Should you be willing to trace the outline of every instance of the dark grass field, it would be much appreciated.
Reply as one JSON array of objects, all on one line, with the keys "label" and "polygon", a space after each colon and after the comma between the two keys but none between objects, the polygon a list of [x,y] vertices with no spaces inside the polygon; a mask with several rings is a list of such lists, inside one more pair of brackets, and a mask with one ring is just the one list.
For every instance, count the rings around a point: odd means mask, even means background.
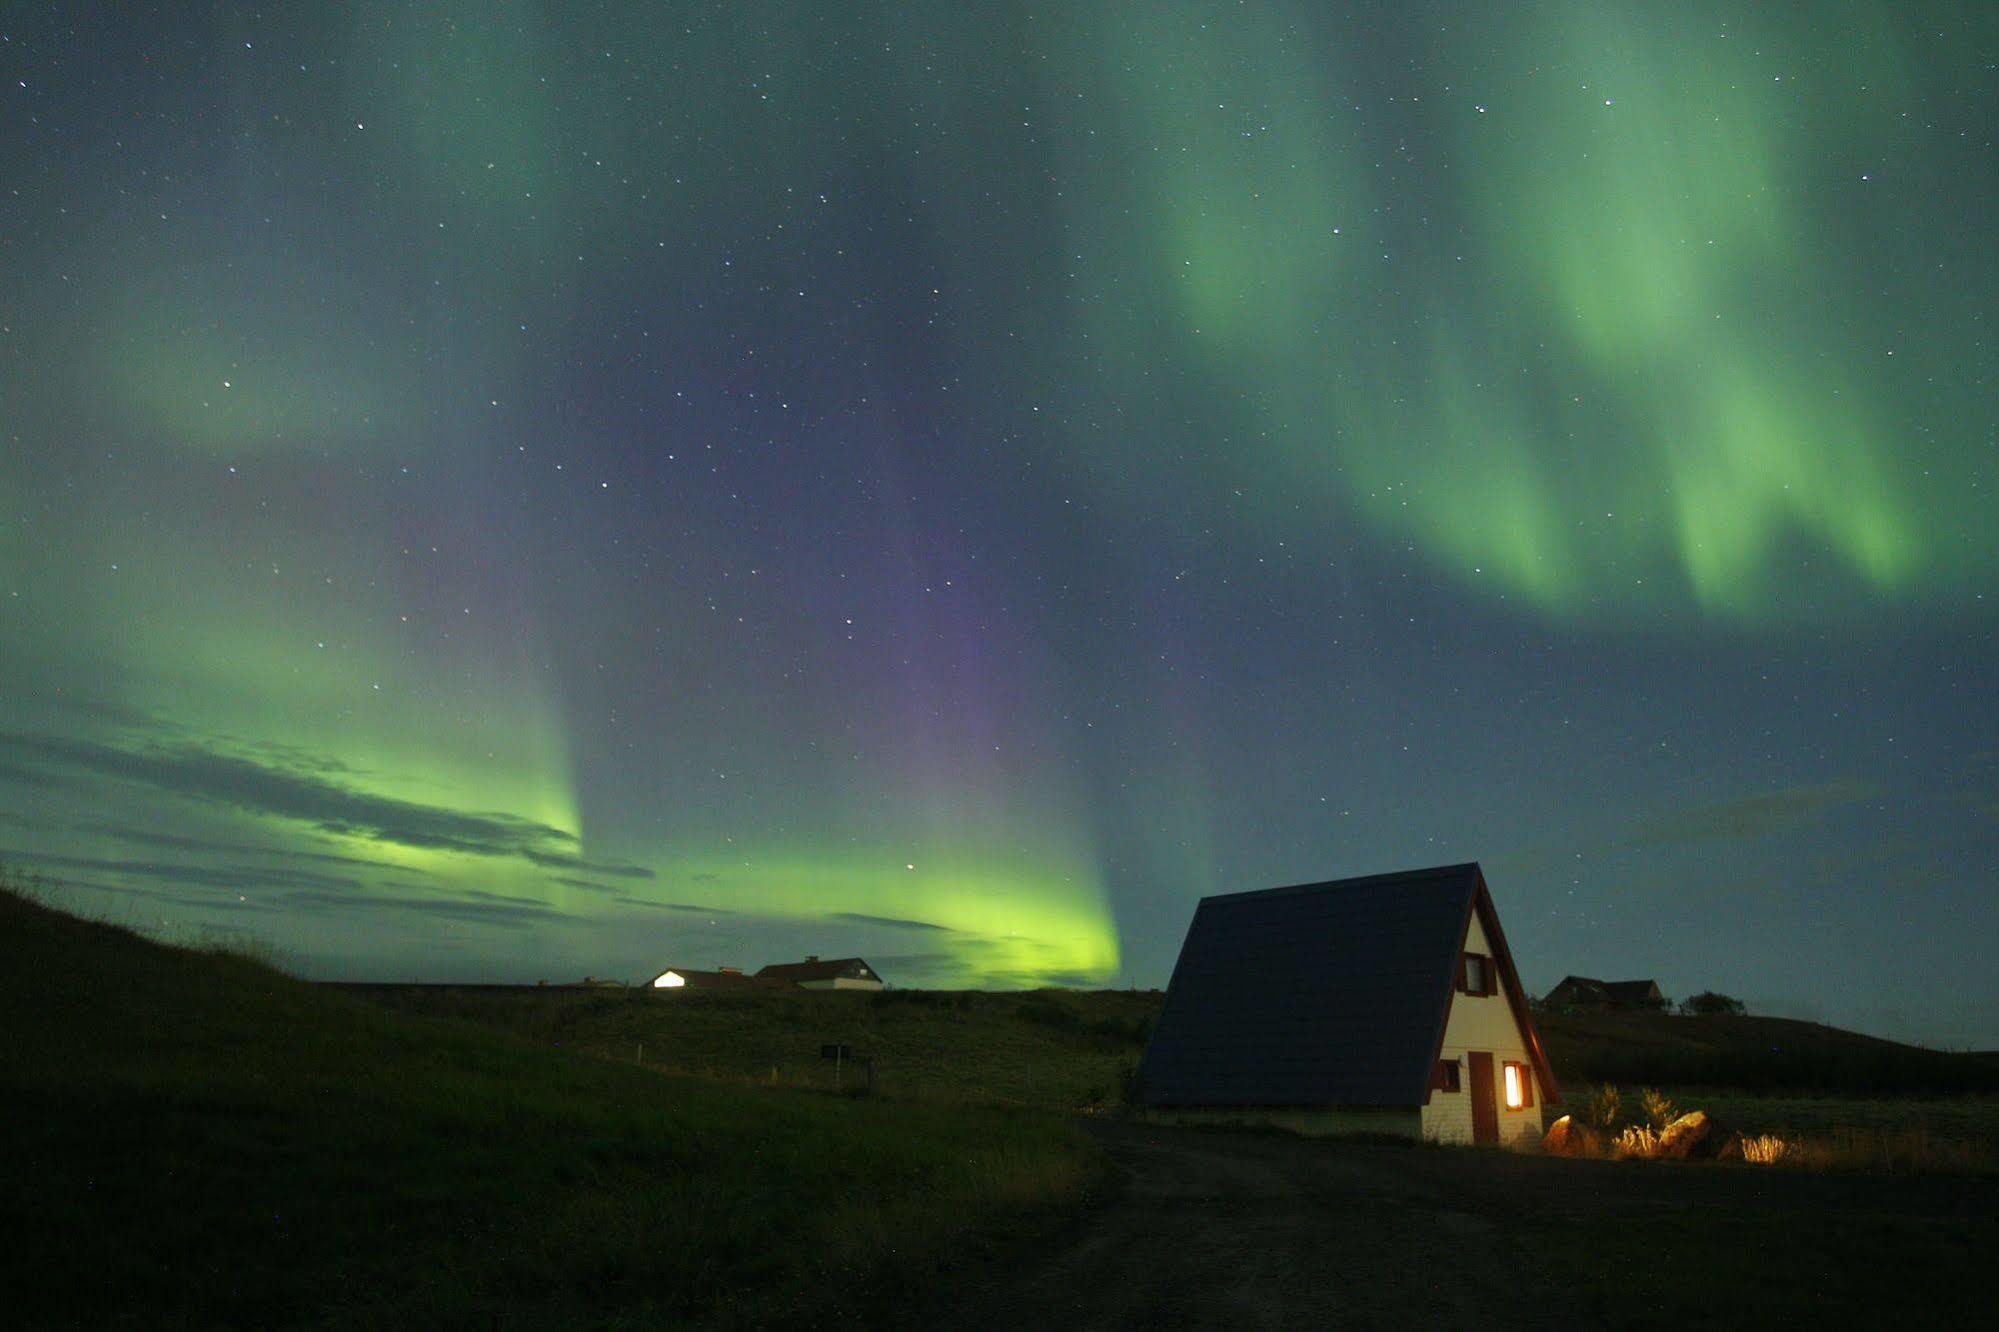
[{"label": "dark grass field", "polygon": [[[1,1065],[0,1276],[9,1327],[572,1327],[834,1325],[1126,1326],[1221,1319],[1235,1326],[1386,1325],[1507,1310],[1517,1324],[1752,1325],[1807,1312],[1912,1310],[1944,1321],[1968,1315],[1992,1231],[1999,1100],[1986,1091],[1990,1063],[1781,1020],[1546,1015],[1542,1024],[1573,1104],[1605,1073],[1624,1082],[1628,1106],[1645,1084],[1748,1132],[1874,1134],[1900,1151],[1814,1156],[1817,1168],[1557,1160],[1507,1153],[1191,1133],[1119,1121],[1120,1102],[1161,1000],[1157,993],[701,993],[310,985],[229,953],[169,948],[0,893],[0,999],[9,1045]],[[876,1063],[875,1095],[852,1096],[861,1073],[820,1059],[820,1044],[841,1041]],[[1451,1262],[1496,1281],[1524,1271],[1496,1304],[1442,1271]]]},{"label": "dark grass field", "polygon": [[390,1011],[233,957],[165,947],[0,894],[0,998],[8,1044],[0,1069],[1,1324],[24,1327],[510,1327],[756,1325],[865,1307],[874,1291],[918,1280],[1077,1201],[1099,1180],[1100,1158],[1071,1119],[995,1107],[862,1100],[802,1090],[786,1094],[666,1075],[536,1044],[472,1024]]},{"label": "dark grass field", "polygon": [[[817,1057],[821,1042],[845,1042],[876,1058],[879,1094],[896,1099],[988,1103],[1086,1113],[1116,1112],[1164,997],[1158,992],[1117,991],[806,993],[462,988],[395,985],[356,992],[395,1011],[456,1016],[494,1026],[541,1045],[579,1050],[692,1074],[787,1087],[833,1088],[835,1068]],[[1706,1109],[1731,1129],[1752,1133],[1833,1135],[1853,1131],[1972,1145],[1973,1155],[1999,1161],[1999,1069],[1988,1057],[1927,1050],[1811,1023],[1776,1018],[1547,1013],[1536,1017],[1572,1110],[1606,1081],[1623,1087],[1627,1120],[1638,1113],[1640,1088],[1659,1087],[1683,1109]]]},{"label": "dark grass field", "polygon": [[878,1093],[893,1099],[1001,1104],[1067,1112],[1115,1107],[1144,1047],[1162,1000],[1158,992],[1048,990],[1020,993],[909,991],[860,992],[746,991],[370,986],[353,989],[354,995],[398,1012],[463,1018],[537,1043],[699,1076],[783,1087],[834,1089],[836,1076],[852,1087],[860,1073],[820,1059],[821,1044],[841,1043],[874,1060]]}]

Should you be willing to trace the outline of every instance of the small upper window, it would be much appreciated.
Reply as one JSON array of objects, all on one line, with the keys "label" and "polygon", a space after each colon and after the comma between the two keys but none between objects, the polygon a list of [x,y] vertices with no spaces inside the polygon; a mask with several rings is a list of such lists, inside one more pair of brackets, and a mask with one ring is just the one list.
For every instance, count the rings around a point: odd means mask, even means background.
[{"label": "small upper window", "polygon": [[1444,1059],[1438,1061],[1433,1073],[1431,1086],[1433,1090],[1455,1093],[1461,1091],[1461,1067],[1457,1059]]},{"label": "small upper window", "polygon": [[1460,990],[1471,995],[1486,995],[1495,993],[1491,960],[1485,955],[1467,952],[1463,956]]}]

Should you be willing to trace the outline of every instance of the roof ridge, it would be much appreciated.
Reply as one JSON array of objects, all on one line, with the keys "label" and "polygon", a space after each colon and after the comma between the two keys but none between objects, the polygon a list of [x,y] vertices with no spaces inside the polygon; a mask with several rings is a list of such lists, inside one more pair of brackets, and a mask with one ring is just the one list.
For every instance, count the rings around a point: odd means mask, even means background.
[{"label": "roof ridge", "polygon": [[1479,861],[1469,861],[1414,870],[1399,871],[1230,893],[1206,895],[1199,900],[1201,904],[1250,898],[1264,898],[1331,889],[1375,888],[1413,880],[1482,873]]}]

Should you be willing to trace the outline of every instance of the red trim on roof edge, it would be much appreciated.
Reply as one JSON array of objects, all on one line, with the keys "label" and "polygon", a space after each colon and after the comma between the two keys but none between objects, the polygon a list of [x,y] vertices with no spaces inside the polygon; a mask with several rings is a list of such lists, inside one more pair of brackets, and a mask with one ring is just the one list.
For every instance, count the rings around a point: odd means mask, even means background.
[{"label": "red trim on roof edge", "polygon": [[[1473,861],[1475,890],[1469,901],[1445,983],[1448,993],[1429,1057],[1432,1069],[1440,1058],[1450,1010],[1458,995],[1457,982],[1472,913],[1477,912],[1492,952],[1489,961],[1497,964],[1512,1014],[1524,1038],[1536,1072],[1542,1083],[1544,1104],[1561,1104],[1561,1094],[1527,1004],[1524,992],[1480,867]],[[1432,1091],[1426,1086],[1423,1104],[1429,1105]]]},{"label": "red trim on roof edge", "polygon": [[1534,1022],[1498,917],[1480,870],[1477,874],[1476,902],[1488,941],[1500,966],[1510,1007],[1524,1036],[1544,1093],[1543,1104],[1561,1104],[1559,1089]]}]

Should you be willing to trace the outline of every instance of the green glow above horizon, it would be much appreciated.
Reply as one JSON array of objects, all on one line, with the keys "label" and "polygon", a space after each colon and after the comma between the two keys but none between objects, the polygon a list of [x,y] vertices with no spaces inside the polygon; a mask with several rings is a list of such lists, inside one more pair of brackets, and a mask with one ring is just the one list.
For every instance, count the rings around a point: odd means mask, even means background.
[{"label": "green glow above horizon", "polygon": [[[343,859],[341,892],[511,909],[520,931],[671,929],[697,903],[742,922],[836,922],[934,958],[939,977],[1110,977],[1126,967],[1133,898],[1202,892],[1245,855],[1219,770],[1239,746],[1265,742],[1274,784],[1322,785],[1312,726],[1365,743],[1389,708],[1369,654],[1408,648],[1380,607],[1409,600],[1601,644],[1780,643],[1806,625],[1849,639],[1914,616],[1959,624],[1989,606],[1998,282],[1989,252],[1992,15],[1866,2],[1821,12],[1565,0],[1524,13],[1450,4],[1080,7],[779,4],[759,23],[657,7],[369,3],[344,8],[133,21],[149,54],[39,31],[22,38],[4,231],[19,279],[0,324],[0,733],[80,743],[19,784],[61,831],[50,854],[147,871],[84,804],[133,810],[125,831]],[[1270,820],[1321,816],[1317,788]],[[1333,642],[1356,678],[1324,689]],[[211,787],[172,790],[173,762]]]},{"label": "green glow above horizon", "polygon": [[[1120,957],[1117,931],[1102,884],[1087,864],[981,853],[947,843],[930,855],[909,851],[905,862],[887,847],[876,853],[762,850],[740,858],[675,857],[668,872],[673,883],[695,882],[679,891],[718,895],[736,911],[767,916],[819,917],[834,905],[841,912],[909,923],[876,929],[912,950],[948,954],[950,961],[931,964],[928,983],[954,986],[1104,983],[1117,973]],[[845,919],[840,928],[850,934],[869,924]]]}]

